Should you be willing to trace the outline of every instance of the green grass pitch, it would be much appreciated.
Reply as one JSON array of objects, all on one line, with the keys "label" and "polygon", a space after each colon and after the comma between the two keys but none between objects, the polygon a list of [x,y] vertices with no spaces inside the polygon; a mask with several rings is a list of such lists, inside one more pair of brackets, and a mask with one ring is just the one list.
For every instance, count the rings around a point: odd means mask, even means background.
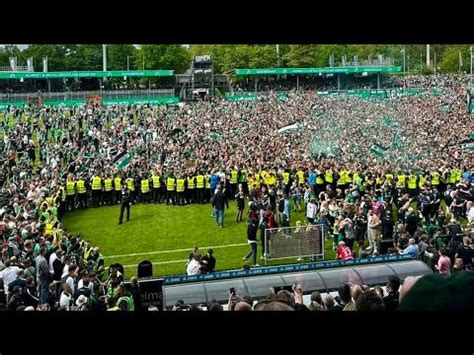
[{"label": "green grass pitch", "polygon": [[[206,253],[208,247],[213,247],[215,257],[217,261],[216,270],[225,270],[242,268],[243,264],[242,258],[250,249],[247,243],[246,234],[247,225],[244,220],[239,225],[236,221],[236,202],[231,200],[229,208],[225,210],[224,221],[225,228],[222,229],[216,225],[215,219],[211,217],[212,209],[210,204],[200,205],[175,206],[160,204],[136,204],[131,207],[131,221],[118,225],[120,206],[118,205],[108,207],[90,208],[67,213],[64,217],[62,222],[71,233],[76,234],[81,233],[85,239],[90,240],[93,246],[99,246],[102,254],[106,257],[106,266],[117,261],[125,266],[125,273],[126,279],[136,274],[136,267],[139,262],[146,259],[153,263],[154,276],[162,276],[180,274],[185,274],[185,264],[193,246],[198,245],[202,254]],[[334,253],[332,249],[332,240],[327,240],[325,248],[325,259],[334,259]],[[304,221],[304,212],[291,214],[291,225],[294,226],[297,220]],[[271,264],[296,263],[296,259],[273,260]],[[264,260],[260,260],[261,247],[259,242],[257,263],[263,265]],[[245,209],[244,216],[249,211]]]}]

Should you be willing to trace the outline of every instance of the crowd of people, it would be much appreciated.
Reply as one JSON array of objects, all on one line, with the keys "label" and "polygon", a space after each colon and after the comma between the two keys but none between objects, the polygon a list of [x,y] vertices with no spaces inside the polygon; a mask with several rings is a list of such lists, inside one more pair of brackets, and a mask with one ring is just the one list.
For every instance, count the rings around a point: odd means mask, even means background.
[{"label": "crowd of people", "polygon": [[[241,222],[248,198],[248,238],[254,265],[256,261],[256,231],[273,227],[289,227],[292,211],[304,211],[307,223],[324,224],[334,239],[334,247],[340,259],[384,253],[405,253],[426,258],[446,271],[446,255],[454,267],[468,268],[472,265],[473,195],[473,154],[459,145],[473,130],[473,116],[466,110],[465,93],[461,88],[467,76],[441,76],[436,78],[408,77],[415,85],[440,88],[440,93],[427,92],[417,96],[392,95],[384,100],[316,95],[314,91],[292,91],[283,99],[272,93],[253,101],[228,101],[217,99],[170,106],[135,105],[58,107],[11,107],[1,114],[0,168],[1,206],[0,235],[3,241],[0,269],[6,307],[15,308],[26,306],[19,301],[31,297],[27,307],[67,309],[133,307],[132,291],[125,289],[115,271],[107,278],[100,250],[79,236],[69,234],[60,223],[63,214],[75,209],[120,203],[123,184],[129,188],[131,203],[201,204],[212,202],[217,223],[224,228],[223,210],[229,200],[236,199],[239,211],[235,222]],[[296,124],[297,129],[283,129]],[[59,302],[64,293],[67,301]],[[96,299],[99,306],[90,304]]]},{"label": "crowd of people", "polygon": [[233,312],[250,311],[324,311],[335,312],[348,311],[371,312],[420,311],[473,311],[472,299],[474,272],[461,271],[455,274],[446,277],[438,274],[410,277],[406,277],[403,284],[398,276],[389,276],[384,286],[371,286],[352,283],[343,283],[332,293],[313,291],[308,298],[309,292],[305,292],[302,284],[297,283],[290,287],[271,287],[268,291],[267,296],[261,299],[253,299],[248,295],[238,295],[233,287],[229,292],[228,302],[225,307],[214,299],[205,304],[187,304],[182,300],[178,300],[172,310],[177,311],[229,311]]}]

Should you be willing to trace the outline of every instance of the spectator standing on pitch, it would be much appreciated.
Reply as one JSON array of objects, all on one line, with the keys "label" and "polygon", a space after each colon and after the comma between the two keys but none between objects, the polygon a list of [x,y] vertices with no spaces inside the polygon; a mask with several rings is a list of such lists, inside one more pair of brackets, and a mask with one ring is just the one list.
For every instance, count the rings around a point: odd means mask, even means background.
[{"label": "spectator standing on pitch", "polygon": [[256,264],[257,252],[257,238],[258,224],[258,220],[255,218],[251,218],[248,225],[247,230],[247,237],[248,243],[251,248],[250,252],[245,256],[243,258],[244,261],[248,259],[248,258],[252,256],[253,265],[256,266],[260,266]]},{"label": "spectator standing on pitch", "polygon": [[197,275],[201,273],[201,254],[197,253],[193,255],[193,259],[188,263],[187,268],[187,275]]},{"label": "spectator standing on pitch", "polygon": [[245,195],[242,184],[238,184],[238,189],[234,197],[235,197],[237,204],[237,223],[239,223],[242,221],[242,217],[245,206]]},{"label": "spectator standing on pitch", "polygon": [[125,183],[122,190],[121,211],[120,209],[119,225],[123,223],[123,217],[124,211],[126,208],[127,212],[127,221],[131,220],[130,219],[130,214],[131,196],[131,192],[128,187]]},{"label": "spectator standing on pitch", "polygon": [[306,217],[308,221],[310,224],[314,224],[315,218],[316,218],[317,208],[316,201],[314,197],[311,197],[306,207]]},{"label": "spectator standing on pitch", "polygon": [[224,210],[227,203],[227,200],[225,195],[222,191],[221,185],[220,184],[217,188],[216,192],[212,199],[212,206],[214,207],[215,211],[215,216],[218,227],[219,226],[224,229]]},{"label": "spectator standing on pitch", "polygon": [[336,252],[336,259],[343,260],[341,261],[352,260],[353,258],[352,252],[351,250],[346,244],[344,241],[342,241],[340,242]]},{"label": "spectator standing on pitch", "polygon": [[207,253],[202,259],[203,268],[202,269],[203,273],[211,273],[215,271],[216,261],[215,257],[213,255],[213,249],[209,248],[211,249],[208,249]]}]

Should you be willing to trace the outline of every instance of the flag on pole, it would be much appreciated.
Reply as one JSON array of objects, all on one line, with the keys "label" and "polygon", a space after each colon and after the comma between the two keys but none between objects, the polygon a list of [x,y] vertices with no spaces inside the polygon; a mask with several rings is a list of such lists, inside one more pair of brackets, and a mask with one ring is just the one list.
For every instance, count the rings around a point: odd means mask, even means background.
[{"label": "flag on pole", "polygon": [[461,143],[460,145],[461,149],[466,150],[474,151],[474,138],[469,138],[459,142]]},{"label": "flag on pole", "polygon": [[295,123],[294,124],[288,125],[285,126],[278,129],[277,132],[279,134],[284,134],[289,132],[298,130],[302,128],[299,124]]},{"label": "flag on pole", "polygon": [[450,105],[448,104],[442,104],[439,109],[442,112],[450,112]]},{"label": "flag on pole", "polygon": [[379,144],[374,144],[370,147],[370,151],[376,155],[380,157],[384,157],[385,154],[387,150],[388,149]]}]

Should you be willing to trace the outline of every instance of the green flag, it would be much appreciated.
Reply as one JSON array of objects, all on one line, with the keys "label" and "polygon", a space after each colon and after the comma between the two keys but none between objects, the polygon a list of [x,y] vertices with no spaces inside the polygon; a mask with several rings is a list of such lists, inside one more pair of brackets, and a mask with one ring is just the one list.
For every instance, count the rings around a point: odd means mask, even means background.
[{"label": "green flag", "polygon": [[440,111],[443,112],[449,112],[451,111],[450,108],[449,104],[444,104],[440,106]]},{"label": "green flag", "polygon": [[278,134],[284,134],[289,132],[298,130],[302,128],[299,124],[295,123],[290,125],[289,125],[279,128],[277,131]]},{"label": "green flag", "polygon": [[387,149],[382,146],[378,144],[373,144],[370,149],[371,152],[380,157],[384,157]]},{"label": "green flag", "polygon": [[117,168],[122,170],[126,168],[129,164],[132,158],[132,157],[129,153],[124,151],[115,157],[114,161],[115,165]]},{"label": "green flag", "polygon": [[222,139],[222,135],[220,133],[216,132],[211,132],[209,135],[210,138],[216,140],[220,140]]}]

